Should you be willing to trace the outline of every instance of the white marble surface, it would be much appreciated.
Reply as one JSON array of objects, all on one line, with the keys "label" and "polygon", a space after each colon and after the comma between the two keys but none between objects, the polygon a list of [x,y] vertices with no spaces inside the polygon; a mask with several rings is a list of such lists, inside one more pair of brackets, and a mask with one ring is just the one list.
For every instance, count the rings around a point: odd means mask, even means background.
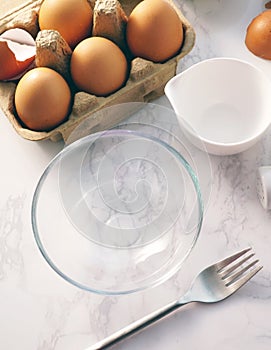
[{"label": "white marble surface", "polygon": [[[52,157],[64,146],[60,143],[42,142],[35,143],[24,140],[17,135],[1,112],[0,125],[0,157],[1,161],[0,180],[0,348],[4,350],[83,350],[121,327],[167,303],[183,293],[197,271],[206,265],[240,248],[251,245],[264,266],[263,270],[241,290],[229,299],[214,305],[190,304],[162,323],[115,347],[120,350],[134,350],[146,348],[150,350],[178,349],[267,350],[271,349],[271,270],[270,257],[271,237],[270,233],[271,213],[264,211],[258,200],[255,185],[255,172],[258,166],[271,164],[271,130],[267,132],[262,141],[251,149],[241,154],[228,157],[211,157],[213,173],[212,190],[200,238],[195,249],[182,270],[173,278],[162,286],[134,295],[107,297],[82,291],[70,285],[55,274],[41,256],[34,241],[30,220],[30,208],[32,196],[37,180]],[[223,56],[244,58],[262,68],[271,79],[271,62],[259,59],[248,52],[244,44],[245,30],[251,19],[264,9],[265,1],[245,0],[184,0],[176,2],[197,31],[197,40],[193,51],[179,64],[179,71],[205,58]],[[162,96],[157,103],[168,106],[166,98]]]}]

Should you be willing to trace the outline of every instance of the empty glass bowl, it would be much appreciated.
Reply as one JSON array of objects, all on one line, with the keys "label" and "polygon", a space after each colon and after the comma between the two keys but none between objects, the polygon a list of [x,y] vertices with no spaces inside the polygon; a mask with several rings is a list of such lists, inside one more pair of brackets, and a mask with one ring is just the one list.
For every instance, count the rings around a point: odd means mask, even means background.
[{"label": "empty glass bowl", "polygon": [[35,190],[32,205],[32,223],[35,239],[42,254],[52,268],[67,281],[85,290],[107,295],[130,293],[146,289],[164,282],[176,273],[196,243],[201,227],[203,212],[203,206],[198,179],[192,168],[179,152],[161,139],[135,131],[120,129],[96,133],[82,138],[66,146],[51,162],[42,175]]}]

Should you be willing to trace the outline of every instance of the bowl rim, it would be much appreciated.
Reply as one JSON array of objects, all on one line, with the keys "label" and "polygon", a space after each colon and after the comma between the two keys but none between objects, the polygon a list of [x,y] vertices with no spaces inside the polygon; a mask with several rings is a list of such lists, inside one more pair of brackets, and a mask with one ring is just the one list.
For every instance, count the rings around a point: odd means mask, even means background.
[{"label": "bowl rim", "polygon": [[[197,176],[191,166],[181,154],[173,147],[164,141],[151,135],[136,131],[124,129],[111,129],[88,135],[69,144],[62,149],[49,163],[39,178],[32,197],[31,210],[31,221],[32,229],[36,244],[44,259],[57,274],[72,285],[77,287],[85,291],[92,292],[101,295],[122,295],[129,294],[149,289],[162,284],[174,275],[178,271],[190,254],[194,247],[199,237],[201,231],[203,220],[204,210],[204,206],[199,183]],[[165,147],[180,161],[187,171],[192,181],[195,191],[197,199],[198,221],[194,228],[193,239],[185,254],[180,259],[176,265],[157,279],[140,287],[132,288],[128,290],[118,290],[98,289],[94,287],[90,287],[83,283],[77,281],[69,276],[69,274],[64,273],[50,257],[50,254],[44,246],[39,232],[36,212],[40,193],[42,189],[42,186],[50,172],[50,171],[63,155],[67,153],[72,149],[83,144],[93,137],[99,137],[103,135],[132,135],[153,141]]]}]

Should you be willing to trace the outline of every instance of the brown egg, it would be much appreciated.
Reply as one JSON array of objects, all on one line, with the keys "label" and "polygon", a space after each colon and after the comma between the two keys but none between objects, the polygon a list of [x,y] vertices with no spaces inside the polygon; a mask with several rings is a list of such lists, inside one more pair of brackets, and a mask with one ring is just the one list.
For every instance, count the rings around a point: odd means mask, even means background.
[{"label": "brown egg", "polygon": [[253,19],[249,25],[247,29],[246,37],[245,39],[245,43],[248,49],[255,55],[262,58],[266,59],[271,60],[271,10],[266,10]]},{"label": "brown egg", "polygon": [[162,62],[177,54],[180,49],[183,42],[183,28],[182,23],[175,9],[165,0],[144,0],[135,7],[128,19],[126,35],[129,48],[133,55],[150,60],[154,62]]},{"label": "brown egg", "polygon": [[128,64],[125,56],[118,46],[108,39],[100,37],[91,37],[80,42],[73,51],[71,59],[71,76],[78,89],[98,96],[106,96],[118,90],[125,82],[127,78]]},{"label": "brown egg", "polygon": [[30,129],[38,131],[42,131],[49,130],[55,127],[65,120],[69,112],[71,104],[71,92],[69,86],[61,75],[50,68],[41,67],[32,69],[23,76],[16,87],[15,96],[15,107],[18,115],[22,122]]},{"label": "brown egg", "polygon": [[50,29],[57,30],[72,48],[74,48],[76,44],[87,37],[91,34],[92,24],[92,9],[88,0],[44,0],[41,6],[39,14],[39,25],[41,30],[46,29]]}]

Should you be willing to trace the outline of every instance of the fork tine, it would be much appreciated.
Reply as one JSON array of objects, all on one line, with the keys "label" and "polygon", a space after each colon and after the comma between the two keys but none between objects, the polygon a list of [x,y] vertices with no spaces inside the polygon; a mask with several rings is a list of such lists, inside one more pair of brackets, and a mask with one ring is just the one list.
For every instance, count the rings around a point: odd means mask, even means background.
[{"label": "fork tine", "polygon": [[230,273],[234,271],[243,264],[247,261],[254,256],[255,256],[255,253],[252,253],[247,256],[246,256],[241,260],[239,261],[238,259],[237,263],[236,263],[228,268],[227,267],[227,266],[219,271],[218,273],[222,275],[222,279],[224,279],[230,275]]},{"label": "fork tine", "polygon": [[226,258],[215,264],[216,268],[217,268],[217,272],[222,272],[220,271],[231,263],[238,259],[240,257],[245,254],[253,248],[250,247],[245,249],[231,256]]},{"label": "fork tine", "polygon": [[250,269],[260,261],[258,260],[254,260],[249,264],[243,267],[239,266],[241,267],[235,271],[237,272],[231,274],[226,277],[222,278],[224,281],[226,286],[228,286],[238,279],[238,277],[242,276],[244,273]]},{"label": "fork tine", "polygon": [[263,266],[259,266],[251,270],[246,274],[242,277],[234,282],[229,284],[228,287],[234,291],[238,290],[240,288],[247,282],[257,273],[263,268]]}]

